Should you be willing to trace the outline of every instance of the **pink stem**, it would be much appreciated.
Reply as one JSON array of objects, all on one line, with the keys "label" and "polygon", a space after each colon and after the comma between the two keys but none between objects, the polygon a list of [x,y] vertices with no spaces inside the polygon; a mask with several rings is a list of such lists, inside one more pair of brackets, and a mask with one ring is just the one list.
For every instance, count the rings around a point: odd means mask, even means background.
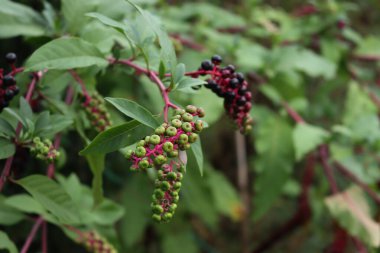
[{"label": "pink stem", "polygon": [[[13,162],[14,156],[10,156],[12,157],[7,158],[4,168],[0,177],[0,192],[3,190],[6,180],[9,176],[11,172],[11,167]],[[28,89],[25,98],[27,102],[30,102],[32,96],[37,82],[41,77],[43,73],[39,72],[38,73],[34,73],[33,78],[28,86]],[[16,131],[16,139],[17,139],[21,131],[22,127],[21,123],[18,123],[18,125]]]},{"label": "pink stem", "polygon": [[20,253],[27,253],[32,242],[39,228],[44,221],[42,217],[40,216],[36,221],[26,240]]},{"label": "pink stem", "polygon": [[84,96],[87,98],[89,97],[89,95],[86,88],[84,83],[82,79],[79,76],[74,70],[71,69],[67,71],[69,71],[69,72],[72,76],[80,85]]},{"label": "pink stem", "polygon": [[319,149],[319,152],[322,165],[323,168],[330,186],[331,190],[333,194],[337,194],[339,191],[338,187],[333,174],[333,170],[329,163],[328,164],[328,159],[329,155],[328,154],[328,150],[327,145],[321,145]]},{"label": "pink stem", "polygon": [[48,233],[47,222],[45,221],[43,221],[42,232],[42,253],[48,253],[48,235],[47,231]]},{"label": "pink stem", "polygon": [[304,119],[295,111],[289,106],[287,102],[284,102],[282,103],[285,109],[289,115],[291,117],[292,117],[295,122],[299,124],[301,123],[305,123]]}]

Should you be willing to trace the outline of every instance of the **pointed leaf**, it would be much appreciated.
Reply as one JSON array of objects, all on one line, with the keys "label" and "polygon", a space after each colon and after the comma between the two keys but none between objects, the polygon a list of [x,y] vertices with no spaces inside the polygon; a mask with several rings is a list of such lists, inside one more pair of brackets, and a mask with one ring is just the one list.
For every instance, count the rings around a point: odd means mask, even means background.
[{"label": "pointed leaf", "polygon": [[94,207],[98,206],[103,200],[104,199],[103,192],[103,174],[105,163],[105,155],[103,154],[90,154],[85,156],[90,166],[93,175],[92,184],[92,189],[94,201]]},{"label": "pointed leaf", "polygon": [[0,250],[6,250],[6,252],[13,253],[17,253],[19,252],[16,247],[15,245],[10,239],[7,234],[2,231],[0,231]]},{"label": "pointed leaf", "polygon": [[3,159],[10,157],[15,154],[16,148],[14,143],[7,139],[0,137],[0,160]]},{"label": "pointed leaf", "polygon": [[197,140],[199,141],[197,141],[191,145],[190,152],[189,151],[190,155],[189,158],[193,160],[201,175],[202,177],[203,175],[203,163],[204,161],[202,148],[200,139]]}]

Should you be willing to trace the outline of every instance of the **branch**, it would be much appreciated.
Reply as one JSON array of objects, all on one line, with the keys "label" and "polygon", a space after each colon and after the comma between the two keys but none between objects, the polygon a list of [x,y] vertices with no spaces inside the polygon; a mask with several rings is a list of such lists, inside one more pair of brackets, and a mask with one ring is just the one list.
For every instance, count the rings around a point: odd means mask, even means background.
[{"label": "branch", "polygon": [[319,151],[321,163],[325,173],[330,186],[330,188],[333,194],[335,194],[339,193],[339,190],[333,174],[333,170],[332,168],[328,162],[329,156],[328,152],[328,148],[326,144],[319,146]]},{"label": "branch", "polygon": [[289,106],[287,102],[282,102],[282,104],[290,117],[297,123],[305,123],[305,120],[294,110]]},{"label": "branch", "polygon": [[351,180],[365,191],[371,196],[378,205],[380,205],[380,196],[375,192],[367,185],[363,182],[355,175],[339,162],[335,161],[334,164],[334,165],[338,170],[343,175]]},{"label": "branch", "polygon": [[27,239],[24,244],[22,250],[21,249],[20,253],[27,253],[32,242],[39,228],[42,224],[44,221],[42,217],[40,216],[35,222],[33,227],[28,236]]}]

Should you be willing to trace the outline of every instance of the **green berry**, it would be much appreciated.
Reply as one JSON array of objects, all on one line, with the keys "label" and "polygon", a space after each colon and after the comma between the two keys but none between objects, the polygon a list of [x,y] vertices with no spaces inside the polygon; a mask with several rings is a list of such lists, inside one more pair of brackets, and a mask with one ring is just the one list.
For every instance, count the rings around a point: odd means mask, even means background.
[{"label": "green berry", "polygon": [[168,156],[171,158],[173,158],[178,156],[179,154],[177,150],[174,150],[170,152],[169,151]]},{"label": "green berry", "polygon": [[130,159],[134,153],[133,150],[127,150],[124,155],[127,159]]},{"label": "green berry", "polygon": [[192,130],[192,125],[188,122],[186,122],[182,124],[182,129],[186,132],[191,132]]},{"label": "green berry", "polygon": [[159,180],[163,180],[164,178],[164,172],[161,170],[160,169],[157,173],[157,177]]},{"label": "green berry", "polygon": [[33,137],[33,143],[37,144],[37,143],[41,142],[40,138],[39,137],[35,137],[34,139]]},{"label": "green berry", "polygon": [[152,135],[151,137],[150,135],[150,143],[154,145],[156,145],[160,143],[161,141],[160,136],[156,135]]},{"label": "green berry", "polygon": [[150,136],[146,136],[144,140],[146,142],[144,143],[149,143],[150,141]]},{"label": "green berry", "polygon": [[187,105],[186,108],[186,112],[187,112],[191,114],[192,114],[196,113],[197,109],[198,108],[192,105]]},{"label": "green berry", "polygon": [[160,205],[154,205],[152,209],[153,213],[158,214],[159,214],[163,213],[164,210],[162,206]]},{"label": "green berry", "polygon": [[165,127],[161,126],[155,129],[155,134],[160,135],[164,134],[165,132]]},{"label": "green berry", "polygon": [[171,192],[171,196],[174,197],[180,196],[178,195],[180,194],[176,191],[172,191],[174,192]]},{"label": "green berry", "polygon": [[174,111],[174,115],[181,115],[185,113],[185,110],[181,109],[177,109]]},{"label": "green berry", "polygon": [[180,181],[182,181],[183,177],[183,174],[179,172],[178,172],[176,176],[177,176],[177,180]]},{"label": "green berry", "polygon": [[201,118],[205,116],[205,112],[203,108],[197,108],[197,112],[199,117],[201,117]]},{"label": "green berry", "polygon": [[156,199],[162,199],[163,198],[165,194],[162,190],[158,189],[157,188],[154,192],[154,197],[155,195]]},{"label": "green berry", "polygon": [[167,160],[167,158],[163,155],[159,155],[154,159],[154,163],[157,165],[161,165],[164,164]]},{"label": "green berry", "polygon": [[188,137],[189,144],[190,143],[194,143],[198,138],[198,134],[194,133],[191,133]]},{"label": "green berry", "polygon": [[179,144],[179,149],[182,151],[187,150],[191,147],[190,143],[185,143],[183,144]]},{"label": "green berry", "polygon": [[172,202],[174,203],[178,203],[179,199],[179,196],[176,196],[172,198]]},{"label": "green berry", "polygon": [[164,151],[169,153],[173,151],[174,147],[173,143],[169,142],[165,142],[162,147]]},{"label": "green berry", "polygon": [[172,126],[177,127],[175,128],[180,128],[182,124],[182,121],[178,119],[173,119],[171,122]]},{"label": "green berry", "polygon": [[141,146],[137,146],[135,152],[136,156],[140,158],[145,156],[146,154],[146,149],[143,147]]},{"label": "green berry", "polygon": [[164,192],[165,191],[169,190],[171,185],[170,184],[168,181],[163,181],[161,184],[161,188]]},{"label": "green berry", "polygon": [[181,164],[183,165],[180,165],[179,170],[179,172],[185,173],[186,172],[186,168],[185,165]]},{"label": "green berry", "polygon": [[45,139],[44,142],[45,145],[50,147],[52,144],[52,143],[49,139]]},{"label": "green berry", "polygon": [[173,215],[170,213],[166,213],[162,216],[163,220],[167,221],[171,219],[172,219]]},{"label": "green berry", "polygon": [[171,181],[173,181],[177,179],[177,174],[174,172],[169,172],[167,176],[167,179]]},{"label": "green berry", "polygon": [[182,184],[181,182],[176,182],[173,186],[173,187],[175,190],[179,190],[181,188]]},{"label": "green berry", "polygon": [[199,132],[203,130],[203,121],[199,120],[198,119],[195,123],[195,130]]},{"label": "green berry", "polygon": [[172,203],[174,204],[170,205],[169,210],[169,211],[174,213],[177,208],[177,204]]},{"label": "green berry", "polygon": [[44,146],[41,151],[41,153],[45,154],[46,156],[48,154],[50,149],[48,148],[50,147]]},{"label": "green berry", "polygon": [[175,127],[171,126],[166,129],[166,134],[169,136],[175,136],[177,133],[177,129]]},{"label": "green berry", "polygon": [[189,139],[188,135],[184,134],[181,134],[179,137],[179,143],[182,144],[186,144],[187,143]]},{"label": "green berry", "polygon": [[138,167],[141,169],[147,169],[150,165],[148,160],[144,159],[145,160],[141,160],[138,164]]},{"label": "green berry", "polygon": [[186,113],[182,115],[182,117],[183,121],[190,122],[193,120],[193,116],[189,113]]},{"label": "green berry", "polygon": [[142,147],[145,146],[145,141],[143,140],[139,140],[141,141],[137,142],[136,146],[138,147]]},{"label": "green berry", "polygon": [[182,118],[181,115],[175,115],[170,118],[172,120],[176,119],[180,120]]},{"label": "green berry", "polygon": [[153,214],[152,217],[152,219],[156,222],[160,222],[161,220],[161,216],[157,214]]}]

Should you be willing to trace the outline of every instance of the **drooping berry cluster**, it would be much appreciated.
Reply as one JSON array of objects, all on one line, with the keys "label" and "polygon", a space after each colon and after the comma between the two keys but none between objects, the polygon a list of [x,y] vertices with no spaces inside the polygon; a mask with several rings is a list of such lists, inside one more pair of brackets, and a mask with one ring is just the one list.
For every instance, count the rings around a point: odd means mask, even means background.
[{"label": "drooping berry cluster", "polygon": [[227,113],[236,123],[241,133],[248,133],[251,129],[252,120],[249,114],[252,107],[251,98],[252,100],[252,95],[248,88],[248,84],[242,73],[235,72],[235,66],[229,65],[223,68],[219,66],[222,62],[222,57],[215,55],[209,60],[202,61],[199,71],[203,71],[203,74],[210,74],[211,78],[206,80],[205,87],[210,89],[219,96],[224,98],[224,106]]},{"label": "drooping berry cluster", "polygon": [[[17,85],[16,86],[16,81],[14,77],[10,74],[6,75],[3,74],[3,69],[0,69],[0,114],[4,108],[8,107],[9,103],[13,98],[15,96],[19,93],[19,89]],[[12,65],[14,68],[14,62],[15,64],[17,58],[15,54],[13,53],[8,53],[6,56],[6,60],[8,64]]]},{"label": "drooping berry cluster", "polygon": [[83,95],[83,99],[84,101],[81,105],[85,110],[86,114],[90,121],[92,126],[94,127],[97,132],[101,132],[105,130],[109,127],[110,127],[112,123],[110,118],[110,114],[107,111],[103,97],[98,93],[94,92],[91,96],[87,95]]},{"label": "drooping berry cluster", "polygon": [[155,183],[156,188],[152,196],[152,203],[151,205],[153,214],[152,217],[154,221],[159,222],[168,222],[173,216],[177,207],[177,204],[179,200],[179,192],[182,186],[181,182],[183,177],[183,172],[185,172],[185,166],[181,165],[179,167],[173,168],[174,167],[165,163],[158,171],[158,178]]},{"label": "drooping berry cluster", "polygon": [[31,145],[30,150],[35,157],[40,160],[45,161],[49,163],[55,162],[58,159],[60,155],[59,151],[56,150],[52,144],[52,142],[48,139],[41,140],[38,136],[33,139],[33,144]]},{"label": "drooping berry cluster", "polygon": [[169,221],[172,217],[176,208],[176,204],[179,198],[178,194],[181,186],[182,172],[184,172],[184,167],[183,163],[179,157],[179,152],[189,149],[191,145],[198,139],[198,134],[203,130],[204,122],[198,118],[204,117],[204,110],[191,105],[187,105],[186,110],[180,109],[176,109],[170,122],[164,123],[155,130],[155,134],[146,137],[137,143],[135,150],[128,150],[126,153],[126,158],[132,161],[131,170],[145,170],[153,167],[158,170],[158,179],[156,182],[156,189],[153,195],[152,209],[153,213],[153,219],[158,222],[163,221]]},{"label": "drooping berry cluster", "polygon": [[82,244],[86,247],[89,252],[98,253],[117,253],[117,251],[105,238],[101,237],[98,233],[94,232],[86,232],[85,234],[84,232],[84,237],[81,241]]},{"label": "drooping berry cluster", "polygon": [[186,150],[190,148],[190,144],[195,142],[198,138],[198,133],[202,131],[203,127],[203,121],[197,118],[204,117],[204,110],[191,105],[187,105],[186,110],[180,109],[176,109],[170,123],[164,123],[155,130],[155,134],[145,137],[145,139],[138,142],[135,150],[128,150],[125,156],[133,162],[131,169],[135,170],[139,169],[142,170],[155,166],[159,167],[166,163],[169,158],[174,158],[178,156],[180,150]]}]

